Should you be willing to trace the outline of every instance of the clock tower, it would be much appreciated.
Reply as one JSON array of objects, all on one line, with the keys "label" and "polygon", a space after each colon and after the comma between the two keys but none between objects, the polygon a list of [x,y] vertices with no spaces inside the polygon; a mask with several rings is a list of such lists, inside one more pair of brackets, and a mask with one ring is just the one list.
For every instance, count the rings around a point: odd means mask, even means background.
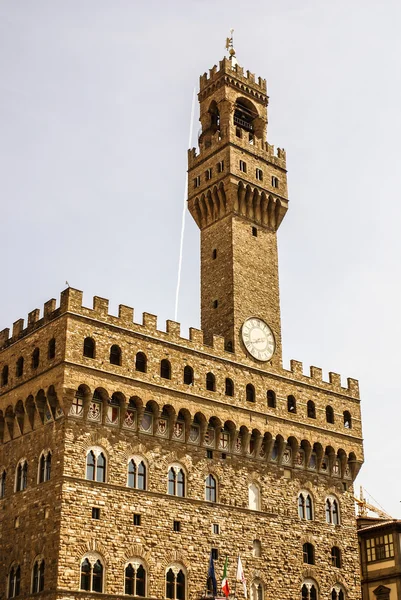
[{"label": "clock tower", "polygon": [[231,43],[230,56],[201,76],[199,93],[201,132],[199,138],[199,153],[195,149],[189,150],[188,181],[188,207],[201,232],[201,326],[207,343],[211,342],[213,335],[224,336],[227,350],[242,351],[260,366],[264,364],[279,368],[282,362],[278,269],[277,232],[287,210],[288,204],[285,150],[276,151],[267,141],[267,113],[268,99],[266,81],[245,70],[238,64]]}]

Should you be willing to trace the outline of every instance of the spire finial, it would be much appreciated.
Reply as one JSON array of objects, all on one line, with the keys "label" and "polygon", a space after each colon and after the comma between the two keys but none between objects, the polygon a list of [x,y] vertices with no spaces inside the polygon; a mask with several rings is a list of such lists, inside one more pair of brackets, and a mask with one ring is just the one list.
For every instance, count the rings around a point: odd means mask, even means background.
[{"label": "spire finial", "polygon": [[237,62],[235,54],[235,50],[233,44],[233,35],[234,29],[230,28],[230,37],[226,38],[226,49],[228,52],[229,56],[229,60],[230,60],[233,67],[237,64]]}]

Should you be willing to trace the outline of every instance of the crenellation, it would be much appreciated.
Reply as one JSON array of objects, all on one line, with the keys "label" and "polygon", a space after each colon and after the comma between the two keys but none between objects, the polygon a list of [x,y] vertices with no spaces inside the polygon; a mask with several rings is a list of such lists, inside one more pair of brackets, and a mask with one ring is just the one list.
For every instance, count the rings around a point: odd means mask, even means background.
[{"label": "crenellation", "polygon": [[56,310],[56,299],[49,299],[44,305],[43,313],[44,319],[47,319],[50,315],[52,313]]},{"label": "crenellation", "polygon": [[156,333],[157,329],[157,316],[153,314],[145,312],[144,312],[142,316],[142,324],[145,329],[147,329],[147,331],[152,333]]},{"label": "crenellation", "polygon": [[303,363],[299,361],[292,359],[290,361],[290,372],[299,377],[303,377],[304,376],[303,369]]},{"label": "crenellation", "polygon": [[337,388],[341,388],[341,375],[337,373],[331,372],[329,372],[329,382],[333,387]]},{"label": "crenellation", "polygon": [[166,323],[166,332],[169,336],[171,339],[176,340],[180,339],[180,332],[181,324],[177,322],[171,320],[167,320]]},{"label": "crenellation", "polygon": [[28,314],[28,328],[32,327],[33,325],[39,321],[40,317],[40,311],[39,309],[35,309],[29,313]]},{"label": "crenellation", "polygon": [[94,295],[93,302],[93,310],[95,314],[101,317],[105,317],[109,315],[109,300],[101,297],[95,296]]},{"label": "crenellation", "polygon": [[16,339],[17,338],[22,334],[24,327],[24,319],[21,318],[19,319],[13,323],[12,334],[12,338]]},{"label": "crenellation", "polygon": [[124,327],[132,327],[134,319],[134,309],[131,307],[124,305],[120,304],[118,308],[118,317]]},{"label": "crenellation", "polygon": [[189,337],[190,341],[200,348],[202,348],[204,343],[204,340],[203,331],[192,327],[190,327],[189,332]]},{"label": "crenellation", "polygon": [[255,74],[247,70],[244,74],[244,68],[238,64],[233,65],[231,61],[225,57],[219,61],[219,70],[215,64],[209,71],[209,74],[205,73],[200,76],[200,93],[209,85],[225,75],[228,75],[236,79],[241,83],[251,86],[260,92],[266,95],[267,88],[266,79],[259,77],[256,79]]},{"label": "crenellation", "polygon": [[217,353],[222,354],[224,353],[225,349],[225,339],[221,336],[217,335],[213,335],[212,347]]},{"label": "crenellation", "polygon": [[8,328],[6,328],[1,331],[0,332],[0,349],[8,342],[10,338],[9,333],[10,335],[10,329]]},{"label": "crenellation", "polygon": [[61,292],[60,301],[60,306],[61,312],[65,312],[69,311],[74,312],[80,312],[83,305],[83,292],[74,288],[69,287]]},{"label": "crenellation", "polygon": [[360,395],[359,390],[359,383],[357,379],[347,377],[347,388],[351,393],[355,397],[359,398]]},{"label": "crenellation", "polygon": [[323,380],[323,376],[322,369],[318,367],[314,366],[310,366],[310,377],[314,380],[320,382],[324,381]]}]

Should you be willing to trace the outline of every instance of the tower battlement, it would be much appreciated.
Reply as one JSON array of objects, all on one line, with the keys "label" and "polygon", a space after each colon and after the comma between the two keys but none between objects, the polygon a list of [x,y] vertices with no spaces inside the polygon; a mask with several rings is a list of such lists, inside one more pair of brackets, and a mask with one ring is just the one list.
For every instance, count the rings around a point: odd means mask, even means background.
[{"label": "tower battlement", "polygon": [[255,74],[248,70],[244,72],[244,68],[237,64],[233,65],[225,56],[219,63],[219,70],[215,64],[209,71],[209,74],[205,73],[200,76],[200,95],[211,85],[226,75],[231,76],[233,80],[231,83],[235,85],[240,86],[242,90],[254,95],[258,92],[260,93],[259,99],[268,100],[267,95],[267,86],[266,79],[259,77],[256,79]]},{"label": "tower battlement", "polygon": [[[190,328],[188,338],[181,337],[181,324],[172,320],[167,320],[165,331],[158,329],[157,316],[146,312],[142,313],[142,323],[134,322],[134,309],[121,303],[118,308],[118,315],[109,314],[109,300],[98,296],[93,297],[92,309],[83,305],[83,292],[73,288],[67,288],[60,294],[60,303],[57,308],[55,298],[48,300],[44,305],[42,318],[39,309],[35,309],[28,314],[27,326],[22,318],[14,322],[10,337],[10,329],[6,328],[0,331],[0,352],[28,336],[33,332],[64,314],[71,313],[113,326],[158,339],[167,343],[180,345],[194,351],[211,354],[223,359],[235,362],[244,360],[239,354],[225,349],[225,341],[223,337],[214,335],[210,344],[205,343],[203,331],[196,328]],[[311,365],[309,375],[305,375],[302,361],[291,360],[289,370],[282,369],[280,375],[309,385],[314,385],[326,390],[348,396],[354,399],[359,399],[359,388],[357,379],[348,378],[346,387],[342,386],[341,375],[329,371],[329,381],[323,381],[322,369]],[[250,368],[258,368],[251,364]]]}]

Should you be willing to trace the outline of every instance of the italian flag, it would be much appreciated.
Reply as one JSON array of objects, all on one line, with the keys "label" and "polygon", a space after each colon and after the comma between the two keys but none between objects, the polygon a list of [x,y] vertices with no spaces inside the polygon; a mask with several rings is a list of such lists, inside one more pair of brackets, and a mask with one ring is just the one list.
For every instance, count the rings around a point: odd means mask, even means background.
[{"label": "italian flag", "polygon": [[226,598],[229,596],[230,591],[227,577],[228,561],[228,556],[226,556],[225,565],[224,563],[223,577],[222,581],[221,588]]}]

